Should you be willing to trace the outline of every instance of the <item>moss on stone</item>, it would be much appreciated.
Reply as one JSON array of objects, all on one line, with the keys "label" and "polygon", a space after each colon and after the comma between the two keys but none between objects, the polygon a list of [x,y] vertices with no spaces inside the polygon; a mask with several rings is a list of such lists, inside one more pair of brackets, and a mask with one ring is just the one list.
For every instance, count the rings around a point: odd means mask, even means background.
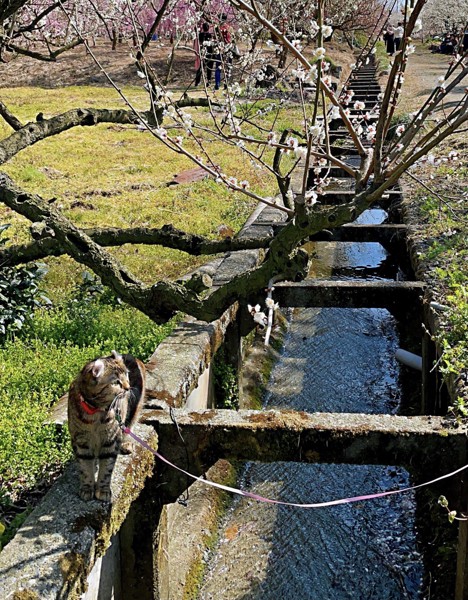
[{"label": "moss on stone", "polygon": [[[182,600],[195,600],[198,596],[199,590],[202,583],[205,572],[205,564],[203,558],[205,552],[213,549],[218,539],[218,524],[232,502],[232,497],[226,492],[210,489],[212,508],[205,522],[205,530],[209,531],[202,536],[201,546],[197,556],[193,561],[186,575],[183,593]],[[238,471],[235,465],[225,460],[219,460],[212,468],[215,472],[216,481],[228,486],[232,486],[237,482]]]},{"label": "moss on stone", "polygon": [[81,554],[74,552],[69,552],[60,558],[59,564],[65,586],[66,589],[71,590],[67,595],[68,600],[79,600],[86,591],[87,585],[85,578],[86,570],[86,563],[85,558]]},{"label": "moss on stone", "polygon": [[278,353],[282,348],[284,341],[284,336],[288,327],[287,319],[278,310],[275,315],[277,322],[276,327],[271,336],[270,341],[270,346],[265,347],[264,342],[264,337],[262,333],[254,330],[249,341],[249,346],[245,353],[245,359],[243,368],[244,380],[244,384],[242,387],[242,397],[241,408],[246,409],[261,410],[263,406],[263,401],[266,390],[266,386],[270,378],[271,372],[278,359]]},{"label": "moss on stone", "polygon": [[[146,479],[152,475],[155,461],[154,455],[136,443],[133,457],[129,464],[125,469],[123,476],[124,477],[119,495],[113,504],[110,512],[103,521],[102,526],[96,538],[96,552],[98,556],[103,555],[110,545],[112,536],[118,531],[128,514],[131,505],[143,488]],[[155,432],[150,440],[146,440],[153,448],[157,449],[157,436]]]},{"label": "moss on stone", "polygon": [[34,592],[30,590],[19,590],[14,593],[12,597],[12,600],[40,600],[39,596]]}]

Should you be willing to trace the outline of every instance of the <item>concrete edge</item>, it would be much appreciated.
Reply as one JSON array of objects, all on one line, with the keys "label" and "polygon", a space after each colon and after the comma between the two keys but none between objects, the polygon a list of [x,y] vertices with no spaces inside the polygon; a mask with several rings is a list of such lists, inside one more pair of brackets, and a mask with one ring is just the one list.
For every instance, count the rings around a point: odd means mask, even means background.
[{"label": "concrete edge", "polygon": [[[126,517],[131,504],[138,496],[147,477],[153,473],[155,456],[141,448],[136,448],[132,456],[118,457],[112,481],[113,504],[105,504],[98,501],[84,502],[78,496],[78,471],[76,463],[70,464],[63,475],[52,487],[41,502],[34,510],[12,540],[0,554],[0,586],[2,599],[20,600],[79,599],[87,588],[87,579],[97,558],[105,553],[113,536],[119,529]],[[157,437],[153,428],[138,424],[134,431],[153,447],[157,447]]]}]

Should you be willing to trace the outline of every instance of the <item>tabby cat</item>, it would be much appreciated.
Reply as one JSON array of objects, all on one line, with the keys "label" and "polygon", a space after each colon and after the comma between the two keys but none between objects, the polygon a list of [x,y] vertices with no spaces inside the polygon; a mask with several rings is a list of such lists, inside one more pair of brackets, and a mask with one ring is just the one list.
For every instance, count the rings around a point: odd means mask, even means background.
[{"label": "tabby cat", "polygon": [[[119,421],[129,427],[135,422],[142,404],[145,392],[145,368],[143,363],[129,354],[121,355],[114,351],[111,356],[96,359],[86,364],[78,376],[71,385],[68,396],[68,420],[73,450],[80,469],[80,497],[84,500],[90,500],[94,497],[102,501],[111,502],[110,482],[118,453],[129,454],[132,450],[132,442],[121,430]],[[96,482],[96,468],[98,464],[97,480]]]}]

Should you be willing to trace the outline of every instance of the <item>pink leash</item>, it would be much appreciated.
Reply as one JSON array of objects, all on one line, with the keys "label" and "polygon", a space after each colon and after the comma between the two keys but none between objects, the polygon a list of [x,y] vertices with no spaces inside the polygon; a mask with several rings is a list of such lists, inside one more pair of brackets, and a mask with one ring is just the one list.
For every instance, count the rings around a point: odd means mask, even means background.
[{"label": "pink leash", "polygon": [[392,490],[378,493],[334,500],[326,502],[305,504],[288,502],[263,497],[253,493],[223,485],[215,482],[210,481],[194,475],[175,465],[165,458],[155,450],[150,447],[147,443],[135,434],[127,427],[123,427],[124,433],[130,436],[143,447],[149,451],[163,462],[194,480],[213,487],[266,503],[301,508],[317,508],[340,505],[385,497],[391,495],[398,494],[422,488],[451,477],[455,476],[468,468],[468,464],[454,471],[427,482],[414,486],[396,490]]}]

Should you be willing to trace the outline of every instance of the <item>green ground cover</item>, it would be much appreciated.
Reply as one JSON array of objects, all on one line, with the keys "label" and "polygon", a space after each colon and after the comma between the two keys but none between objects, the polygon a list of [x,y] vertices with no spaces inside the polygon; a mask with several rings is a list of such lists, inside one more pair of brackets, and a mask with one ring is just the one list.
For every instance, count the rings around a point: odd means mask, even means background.
[{"label": "green ground cover", "polygon": [[23,328],[14,335],[7,336],[0,348],[0,462],[0,521],[9,526],[0,538],[0,546],[8,540],[14,528],[22,522],[18,515],[27,513],[28,506],[35,498],[31,490],[47,487],[48,482],[59,473],[71,456],[71,448],[66,428],[58,430],[54,424],[46,424],[51,406],[66,392],[72,380],[86,362],[96,357],[110,354],[113,349],[148,359],[163,338],[171,332],[175,321],[158,327],[146,316],[118,303],[90,279],[66,300],[53,306],[44,306],[35,311],[33,318],[27,320]]},{"label": "green ground cover", "polygon": [[[438,367],[447,379],[466,377],[468,370],[468,221],[466,192],[468,177],[468,167],[466,163],[466,144],[461,133],[457,138],[437,149],[437,155],[443,157],[455,149],[460,152],[460,160],[454,163],[443,162],[440,166],[419,173],[430,185],[432,193],[427,189],[413,186],[410,192],[411,198],[416,201],[416,212],[418,220],[416,238],[422,246],[419,257],[424,267],[426,277],[431,287],[434,297],[444,308],[437,313],[440,326],[435,339],[441,351],[441,357]],[[466,396],[462,395],[457,398],[452,409],[457,416],[468,417],[468,386],[464,385]]]}]

